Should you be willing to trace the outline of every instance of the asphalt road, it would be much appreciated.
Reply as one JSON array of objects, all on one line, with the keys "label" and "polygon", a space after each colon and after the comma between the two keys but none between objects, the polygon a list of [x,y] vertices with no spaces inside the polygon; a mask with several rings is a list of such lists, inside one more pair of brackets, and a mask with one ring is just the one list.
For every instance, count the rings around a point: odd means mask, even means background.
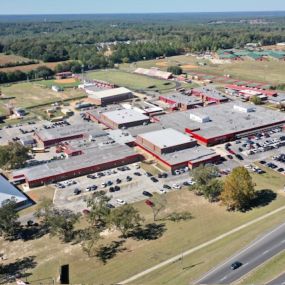
[{"label": "asphalt road", "polygon": [[[229,259],[225,262],[206,274],[203,278],[196,282],[196,284],[229,284],[238,280],[246,274],[272,257],[279,253],[283,250],[285,250],[285,223],[284,223],[255,241],[246,248]],[[235,270],[230,270],[230,266],[234,261],[238,261],[242,263],[241,267]],[[283,276],[283,281],[285,280],[285,276]]]},{"label": "asphalt road", "polygon": [[266,284],[269,285],[285,285],[285,273],[279,276],[279,277],[268,283]]}]

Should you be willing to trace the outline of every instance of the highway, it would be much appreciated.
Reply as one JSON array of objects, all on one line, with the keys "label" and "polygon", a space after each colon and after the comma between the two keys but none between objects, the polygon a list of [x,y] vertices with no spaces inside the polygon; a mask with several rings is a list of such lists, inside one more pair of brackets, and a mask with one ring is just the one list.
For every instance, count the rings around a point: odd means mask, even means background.
[{"label": "highway", "polygon": [[[285,223],[272,230],[253,242],[246,248],[231,257],[225,262],[212,270],[206,274],[206,275],[196,282],[196,284],[229,284],[238,280],[246,274],[272,257],[284,250],[285,250]],[[235,270],[231,270],[230,266],[234,261],[238,261],[242,263],[241,267]],[[285,281],[285,276],[283,275],[282,281]],[[269,284],[274,285],[278,283],[271,283]],[[275,282],[276,280],[272,281]]]},{"label": "highway", "polygon": [[266,284],[269,285],[285,285],[285,273],[281,275],[272,281]]}]

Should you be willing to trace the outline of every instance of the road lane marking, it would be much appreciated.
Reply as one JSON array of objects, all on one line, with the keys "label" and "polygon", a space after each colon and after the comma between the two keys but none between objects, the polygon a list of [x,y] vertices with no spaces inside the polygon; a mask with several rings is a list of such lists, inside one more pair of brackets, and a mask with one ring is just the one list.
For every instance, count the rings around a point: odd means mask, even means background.
[{"label": "road lane marking", "polygon": [[264,255],[268,253],[270,251],[268,250],[265,251],[261,254]]},{"label": "road lane marking", "polygon": [[225,276],[221,279],[220,280],[221,282],[226,280],[227,279],[227,275]]}]

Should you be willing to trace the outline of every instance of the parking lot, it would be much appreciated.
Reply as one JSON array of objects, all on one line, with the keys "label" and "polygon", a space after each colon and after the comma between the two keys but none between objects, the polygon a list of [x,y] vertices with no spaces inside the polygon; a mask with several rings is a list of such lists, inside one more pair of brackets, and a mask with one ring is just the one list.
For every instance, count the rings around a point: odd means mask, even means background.
[{"label": "parking lot", "polygon": [[[79,177],[65,182],[57,183],[64,186],[53,185],[56,189],[54,199],[55,206],[64,207],[74,211],[80,212],[86,208],[86,204],[85,199],[91,196],[94,191],[106,191],[107,195],[111,197],[110,204],[116,207],[120,205],[118,199],[128,203],[132,203],[143,200],[150,198],[142,193],[146,191],[152,194],[157,193],[161,195],[169,191],[174,191],[186,186],[187,181],[191,184],[191,179],[188,172],[178,175],[167,174],[167,178],[160,178],[152,176],[146,172],[137,164],[133,164],[126,167],[127,170],[121,171],[117,168],[102,172],[99,172],[105,176],[91,179],[90,175]],[[113,190],[116,186],[120,188],[118,191]],[[67,187],[68,181],[70,181],[70,185]]]}]

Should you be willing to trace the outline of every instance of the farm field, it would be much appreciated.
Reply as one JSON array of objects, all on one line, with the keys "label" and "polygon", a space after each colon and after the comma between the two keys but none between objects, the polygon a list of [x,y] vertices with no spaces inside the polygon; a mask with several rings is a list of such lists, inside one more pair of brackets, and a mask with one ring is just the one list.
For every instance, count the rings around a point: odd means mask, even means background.
[{"label": "farm field", "polygon": [[[141,240],[130,238],[125,241],[120,238],[117,232],[110,232],[101,242],[111,254],[112,258],[103,263],[95,257],[90,259],[83,253],[79,244],[63,244],[56,239],[45,236],[39,239],[24,242],[18,241],[11,243],[0,240],[0,248],[6,248],[6,253],[9,259],[5,262],[13,262],[16,258],[21,259],[30,255],[36,265],[27,271],[33,274],[27,279],[33,284],[32,280],[57,276],[59,264],[70,264],[71,278],[71,283],[113,284],[124,280],[146,269],[180,253],[214,238],[228,231],[284,205],[285,196],[280,194],[271,202],[267,206],[259,207],[245,213],[236,212],[232,213],[227,212],[222,206],[208,203],[204,198],[195,196],[191,191],[183,190],[167,194],[167,210],[164,214],[174,211],[191,211],[193,219],[177,223],[164,220],[158,221],[157,239]],[[202,273],[207,271],[213,266],[238,250],[264,231],[273,227],[284,220],[285,210],[248,228],[184,258],[183,260],[151,273],[136,281],[131,284],[173,284],[174,280],[178,284],[188,284],[199,278]],[[273,185],[266,177],[259,179],[260,176],[253,177],[258,189],[271,189],[278,192],[280,185],[284,185],[284,177],[276,174],[276,181]],[[142,202],[134,204],[145,219],[146,224],[153,223],[151,210]]]},{"label": "farm field", "polygon": [[[1,53],[0,54],[0,65],[8,64],[9,63],[24,62],[28,62],[30,59],[15,55],[8,55]],[[0,68],[0,71],[2,71],[2,68]]]},{"label": "farm field", "polygon": [[106,81],[115,84],[119,86],[123,86],[134,90],[141,91],[145,90],[160,91],[172,90],[176,86],[174,82],[156,79],[140,75],[118,70],[101,70],[103,71],[88,72],[86,76],[90,79],[96,79]]},{"label": "farm field", "polygon": [[30,108],[38,105],[51,103],[64,100],[79,98],[86,95],[83,91],[76,89],[67,89],[62,92],[55,92],[48,88],[43,86],[45,82],[43,81],[39,81],[37,82],[32,82],[22,83],[7,85],[2,85],[1,87],[2,93],[8,98],[0,100],[0,111],[5,109],[5,104],[10,103],[17,107]]}]

